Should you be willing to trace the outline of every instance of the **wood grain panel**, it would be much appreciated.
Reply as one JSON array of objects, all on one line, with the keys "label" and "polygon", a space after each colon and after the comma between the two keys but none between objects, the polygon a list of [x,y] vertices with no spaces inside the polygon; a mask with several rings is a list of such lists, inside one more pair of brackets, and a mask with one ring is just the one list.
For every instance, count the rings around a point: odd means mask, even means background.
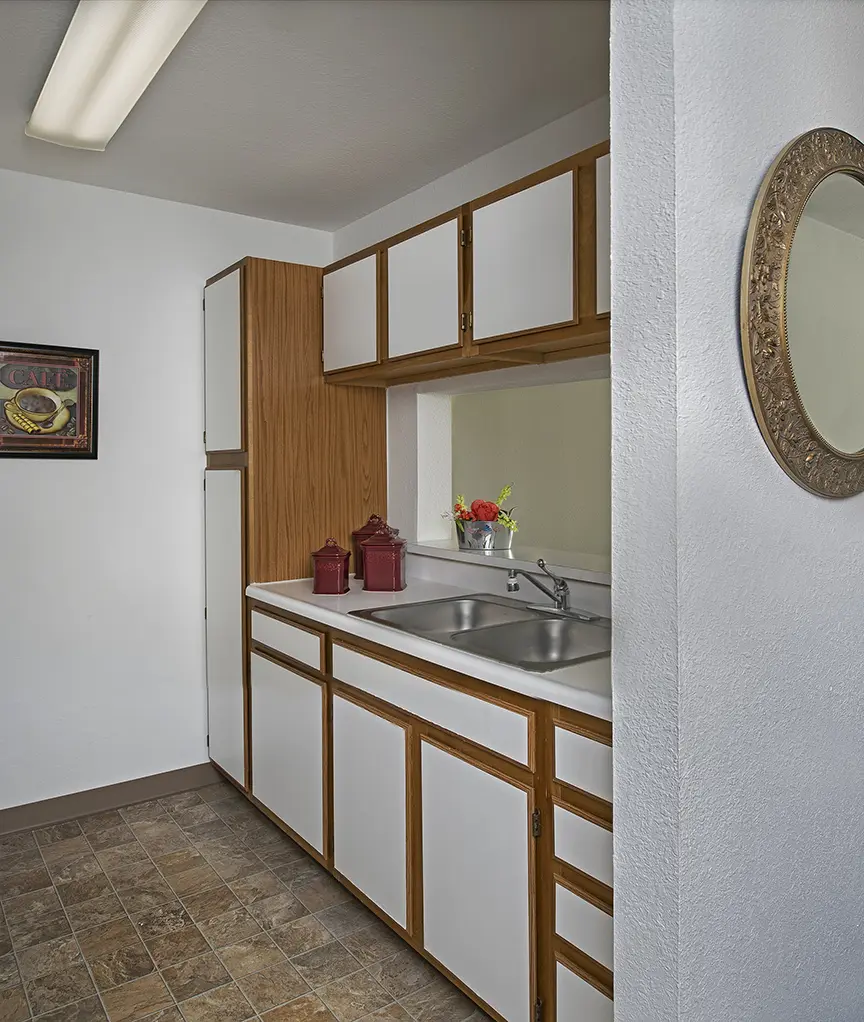
[{"label": "wood grain panel", "polygon": [[245,285],[248,470],[248,582],[263,582],[311,576],[310,554],[332,536],[349,548],[351,531],[374,513],[386,514],[386,396],[376,388],[336,388],[325,385],[321,369],[322,306],[321,295],[322,271],[318,268],[258,259],[247,259]]}]

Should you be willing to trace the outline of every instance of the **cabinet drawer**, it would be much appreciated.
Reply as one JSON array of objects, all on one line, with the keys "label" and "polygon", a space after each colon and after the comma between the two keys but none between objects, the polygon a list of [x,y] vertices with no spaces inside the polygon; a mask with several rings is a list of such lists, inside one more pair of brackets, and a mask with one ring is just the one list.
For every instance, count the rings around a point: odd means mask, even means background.
[{"label": "cabinet drawer", "polygon": [[605,912],[561,884],[556,884],[555,908],[556,912],[556,933],[609,970],[613,970],[613,918]]},{"label": "cabinet drawer", "polygon": [[371,694],[418,717],[494,751],[519,763],[529,766],[530,720],[528,715],[444,686],[335,643],[333,649],[333,676],[343,682]]},{"label": "cabinet drawer", "polygon": [[611,832],[593,823],[586,819],[559,806],[554,806],[554,852],[555,856],[610,887],[613,887],[613,837]]},{"label": "cabinet drawer", "polygon": [[561,727],[555,727],[555,775],[557,779],[610,802],[612,801],[613,785],[612,747]]},{"label": "cabinet drawer", "polygon": [[284,654],[294,660],[320,672],[324,671],[324,637],[322,633],[283,621],[253,610],[252,617],[252,638],[263,645]]},{"label": "cabinet drawer", "polygon": [[614,1016],[613,1001],[575,973],[559,962],[556,969],[557,1005],[557,1022],[613,1022]]}]

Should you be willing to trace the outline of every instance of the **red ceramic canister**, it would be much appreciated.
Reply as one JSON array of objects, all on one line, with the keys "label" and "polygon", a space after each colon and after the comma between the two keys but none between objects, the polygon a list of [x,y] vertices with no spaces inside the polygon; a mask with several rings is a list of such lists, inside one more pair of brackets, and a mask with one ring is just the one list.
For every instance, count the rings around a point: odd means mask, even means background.
[{"label": "red ceramic canister", "polygon": [[406,541],[398,537],[398,531],[386,525],[362,543],[364,562],[364,590],[382,592],[395,592],[406,589]]},{"label": "red ceramic canister", "polygon": [[369,538],[387,524],[382,517],[377,514],[372,514],[364,525],[352,532],[352,542],[355,572],[354,578],[360,580],[364,579],[363,541]]},{"label": "red ceramic canister", "polygon": [[337,541],[332,538],[328,538],[324,546],[318,550],[312,553],[313,565],[313,593],[321,595],[339,595],[349,592],[349,552],[340,547]]}]

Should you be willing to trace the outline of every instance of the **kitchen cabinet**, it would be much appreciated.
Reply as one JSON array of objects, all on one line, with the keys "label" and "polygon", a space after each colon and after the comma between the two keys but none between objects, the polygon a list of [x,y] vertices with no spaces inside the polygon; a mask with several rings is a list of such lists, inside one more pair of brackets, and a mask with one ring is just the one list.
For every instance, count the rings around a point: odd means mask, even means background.
[{"label": "kitchen cabinet", "polygon": [[387,330],[389,359],[461,345],[459,263],[460,241],[460,220],[453,217],[444,223],[426,230],[387,249],[388,313]]},{"label": "kitchen cabinet", "polygon": [[598,316],[610,313],[611,304],[611,156],[607,154],[597,159],[595,166],[596,222],[595,236],[597,277],[596,282],[596,312]]},{"label": "kitchen cabinet", "polygon": [[258,654],[250,657],[252,792],[256,799],[316,851],[324,853],[324,755],[325,695],[324,685]]},{"label": "kitchen cabinet", "polygon": [[323,281],[323,366],[325,372],[377,362],[378,340],[378,283],[378,255],[372,254],[360,260],[326,271]]},{"label": "kitchen cabinet", "polygon": [[426,951],[510,1022],[528,1022],[534,1016],[531,983],[531,935],[533,922],[530,904],[533,854],[530,850],[532,802],[530,792],[502,776],[424,740],[421,751],[424,940]]},{"label": "kitchen cabinet", "polygon": [[404,725],[338,695],[333,696],[333,798],[334,868],[366,895],[403,929],[407,928],[407,733]]},{"label": "kitchen cabinet", "polygon": [[208,695],[208,741],[210,758],[241,786],[245,783],[245,741],[243,605],[245,584],[242,541],[243,531],[243,470],[209,470],[205,477],[205,596],[206,664]]},{"label": "kitchen cabinet", "polygon": [[574,321],[574,173],[569,171],[484,205],[473,207],[473,340],[477,341],[525,332]]},{"label": "kitchen cabinet", "polygon": [[556,993],[557,1005],[556,1022],[609,1022],[613,1022],[614,1016],[613,1002],[609,997],[576,973],[559,962],[556,967]]},{"label": "kitchen cabinet", "polygon": [[242,369],[243,350],[241,316],[242,269],[238,267],[206,286],[204,294],[205,388],[205,450],[210,451],[240,450],[243,446]]}]

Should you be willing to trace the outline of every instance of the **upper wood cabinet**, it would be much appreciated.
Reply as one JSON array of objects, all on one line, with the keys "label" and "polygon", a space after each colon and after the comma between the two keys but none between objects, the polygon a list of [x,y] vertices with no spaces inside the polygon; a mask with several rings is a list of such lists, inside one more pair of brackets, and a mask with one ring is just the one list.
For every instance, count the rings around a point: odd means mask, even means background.
[{"label": "upper wood cabinet", "polygon": [[473,338],[475,342],[573,322],[575,318],[574,299],[574,256],[573,171],[567,172],[483,205],[473,204]]},{"label": "upper wood cabinet", "polygon": [[392,359],[448,347],[458,347],[461,343],[460,312],[460,222],[457,216],[444,223],[415,235],[387,249],[387,356]]},{"label": "upper wood cabinet", "polygon": [[378,340],[378,283],[377,256],[374,254],[326,273],[323,282],[323,363],[325,372],[377,362]]},{"label": "upper wood cabinet", "polygon": [[242,450],[244,446],[242,382],[243,372],[242,366],[243,346],[241,317],[242,267],[237,268],[206,286],[204,294],[205,378],[205,450],[210,451]]},{"label": "upper wood cabinet", "polygon": [[[324,368],[330,382],[383,386],[520,364],[549,362],[609,352],[610,262],[609,142],[600,144],[343,260],[325,271]],[[330,311],[337,279],[347,273],[355,283],[352,298],[343,300],[341,312]],[[328,318],[341,316],[342,327],[328,328]]]}]

